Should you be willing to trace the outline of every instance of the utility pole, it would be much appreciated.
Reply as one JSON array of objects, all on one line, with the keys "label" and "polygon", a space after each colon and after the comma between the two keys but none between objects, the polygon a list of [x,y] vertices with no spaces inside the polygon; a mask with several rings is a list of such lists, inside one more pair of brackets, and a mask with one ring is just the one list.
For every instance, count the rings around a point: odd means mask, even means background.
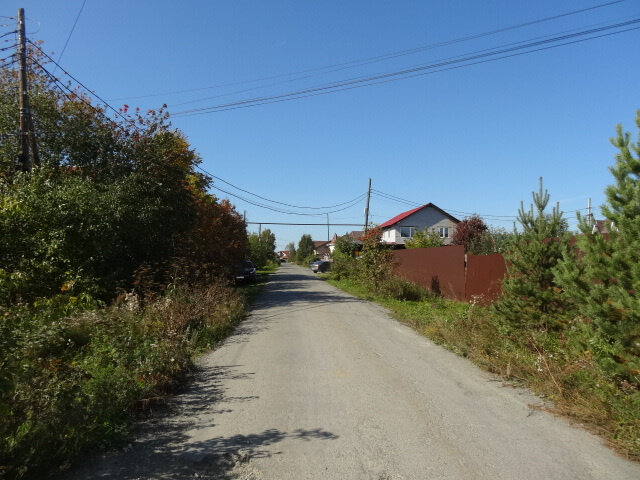
[{"label": "utility pole", "polygon": [[369,177],[367,198],[365,210],[365,219],[364,232],[366,233],[368,229],[369,217],[369,209],[371,190],[371,177],[370,179]]},{"label": "utility pole", "polygon": [[19,159],[24,171],[30,171],[34,163],[39,164],[39,158],[33,130],[33,126],[28,96],[28,82],[26,60],[26,42],[24,8],[18,9],[18,44],[17,51],[19,67],[18,76],[19,74],[19,127],[20,149]]},{"label": "utility pole", "polygon": [[330,241],[330,230],[329,217],[329,213],[326,213],[327,219],[327,241]]},{"label": "utility pole", "polygon": [[587,206],[588,214],[588,218],[589,226],[592,226],[593,224],[592,209],[591,202],[591,198],[589,198],[588,201],[588,208]]}]

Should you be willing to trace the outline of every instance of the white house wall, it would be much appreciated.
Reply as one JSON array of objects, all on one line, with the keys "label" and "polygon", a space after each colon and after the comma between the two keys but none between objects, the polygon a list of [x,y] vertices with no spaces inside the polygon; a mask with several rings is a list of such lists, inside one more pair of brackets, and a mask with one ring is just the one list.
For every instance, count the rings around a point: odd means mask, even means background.
[{"label": "white house wall", "polygon": [[448,217],[432,207],[426,207],[403,219],[392,226],[384,230],[382,240],[385,243],[389,243],[404,244],[406,239],[400,235],[400,227],[407,227],[411,226],[416,227],[416,230],[422,230],[426,227],[439,231],[440,227],[449,227],[449,237],[443,239],[443,243],[447,245],[451,243],[456,224]]}]

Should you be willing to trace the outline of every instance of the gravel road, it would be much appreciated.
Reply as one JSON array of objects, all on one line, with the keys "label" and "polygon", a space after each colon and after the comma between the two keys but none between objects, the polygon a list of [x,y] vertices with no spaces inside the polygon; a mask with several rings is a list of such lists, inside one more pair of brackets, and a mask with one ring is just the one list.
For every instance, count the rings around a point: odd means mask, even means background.
[{"label": "gravel road", "polygon": [[169,414],[141,424],[137,440],[125,451],[114,452],[90,461],[69,475],[68,479],[182,479],[202,478],[275,479],[375,479],[563,479],[640,479],[640,466],[623,459],[605,447],[599,438],[535,408],[542,402],[522,389],[512,388],[391,319],[384,309],[346,294],[315,278],[309,270],[285,263],[272,278],[251,314],[219,349],[201,358],[196,380],[187,392],[174,398]]}]

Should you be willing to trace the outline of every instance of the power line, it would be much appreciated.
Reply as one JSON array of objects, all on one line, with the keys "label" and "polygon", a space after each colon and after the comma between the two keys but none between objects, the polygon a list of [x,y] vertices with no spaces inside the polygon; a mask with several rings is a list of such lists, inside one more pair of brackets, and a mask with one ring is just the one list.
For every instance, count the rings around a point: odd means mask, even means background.
[{"label": "power line", "polygon": [[238,190],[249,194],[261,199],[269,202],[291,207],[293,208],[322,210],[326,209],[333,208],[340,206],[345,205],[354,201],[354,199],[334,205],[318,207],[306,206],[302,206],[290,204],[274,200],[261,196],[250,191],[246,190],[231,183],[207,171],[199,166],[195,166],[204,173]]},{"label": "power line", "polygon": [[7,32],[1,35],[0,34],[0,38],[3,38],[12,34],[16,34],[18,33],[17,30],[12,31],[8,32]]},{"label": "power line", "polygon": [[72,27],[57,61],[59,62],[64,54],[73,33],[75,29],[81,14],[85,6],[87,0],[83,0],[83,2],[79,11],[76,17]]},{"label": "power line", "polygon": [[[445,211],[457,214],[470,215],[478,215],[490,221],[506,221],[510,222],[518,219],[518,215],[508,215],[486,214],[475,212],[468,212],[442,207]],[[372,190],[372,193],[381,198],[396,201],[414,207],[425,205],[420,203],[405,199],[377,190]],[[577,211],[588,209],[586,208],[574,209]],[[569,219],[578,218],[574,216],[572,217],[565,217]]]},{"label": "power line", "polygon": [[[197,98],[192,100],[175,103],[176,102],[169,103],[169,107],[174,107],[191,104],[222,97],[236,95],[238,94],[293,82],[317,76],[318,75],[311,74],[265,85],[261,85],[234,91],[222,93],[216,95]],[[527,41],[531,41],[540,39],[549,38],[553,36],[576,31],[583,28],[599,26],[609,22],[600,22],[582,27],[565,30],[551,34],[534,37]],[[367,74],[349,78],[342,81],[362,79],[373,74]],[[492,47],[471,52],[474,54],[493,50],[497,47]],[[353,67],[343,67],[323,72],[324,73],[330,73],[347,69]],[[465,55],[457,55],[444,58],[436,61],[448,60],[462,57]],[[519,41],[505,44],[503,46],[518,45],[527,42],[525,41]],[[335,81],[325,84],[317,85],[319,86],[332,86],[341,82]],[[355,66],[365,65],[376,62],[364,62]],[[621,17],[627,19],[632,17]],[[443,44],[449,42],[441,42]],[[454,40],[452,43],[456,43]]]},{"label": "power line", "polygon": [[[377,190],[373,190],[373,193],[378,197],[403,203],[409,206],[417,207],[425,205],[424,203],[420,203],[405,199]],[[458,214],[472,215],[476,214],[480,216],[488,218],[491,217],[496,220],[501,219],[514,219],[518,216],[510,215],[482,214],[475,212],[467,212],[441,207],[444,211],[451,212]]]},{"label": "power line", "polygon": [[[247,221],[246,224],[269,225],[283,225],[306,226],[321,226],[326,227],[328,223],[303,223],[281,222],[267,222]],[[353,226],[360,227],[363,225],[360,223],[356,224],[342,223],[329,223],[330,226]]]},{"label": "power line", "polygon": [[[640,23],[640,17],[629,21],[586,30],[576,33],[554,37],[549,39],[532,42],[509,48],[501,48],[485,53],[458,58],[437,63],[419,66],[388,73],[371,76],[361,79],[336,82],[331,85],[305,89],[277,95],[248,99],[230,103],[192,109],[175,113],[171,116],[184,117],[225,111],[293,100],[385,83],[480,64],[550,49],[622,33],[640,28],[635,27],[557,44],[538,48],[531,48],[543,45],[613,29]],[[506,53],[525,49],[532,49],[524,52],[506,54]]]},{"label": "power line", "polygon": [[216,185],[212,185],[211,188],[215,189],[246,202],[252,205],[256,206],[280,213],[289,215],[308,216],[322,216],[328,213],[334,213],[348,209],[354,206],[366,196],[366,194],[360,195],[352,204],[342,208],[330,211],[323,212],[317,213],[304,213],[288,211],[267,205],[259,203],[245,197],[235,194]]},{"label": "power line", "polygon": [[[216,189],[254,205],[284,214],[307,216],[325,215],[327,213],[335,213],[352,207],[364,198],[365,194],[360,195],[354,199],[334,205],[322,207],[299,206],[270,199],[259,195],[237,186],[209,172],[197,165],[194,166],[202,172],[227,184],[239,190],[266,201],[283,205],[295,208],[308,209],[322,209],[333,208],[346,205],[344,208],[316,213],[301,213],[288,211],[274,208],[268,205],[261,204],[227,191],[217,186],[212,187]],[[92,105],[81,97],[76,95],[68,86],[61,82],[41,64],[36,59],[29,59],[39,66],[58,88],[61,86],[84,103],[104,116],[104,112]],[[64,73],[73,79],[94,96],[102,101],[101,97],[91,91],[63,68],[58,65]],[[65,91],[61,92],[70,100],[73,100]],[[54,64],[58,64],[45,53],[45,54]],[[117,112],[115,112],[121,117],[128,121],[130,121]],[[41,49],[31,42],[30,43],[35,46],[43,53]],[[108,106],[115,111],[110,105],[106,104]]]},{"label": "power line", "polygon": [[[385,54],[319,67],[288,73],[254,79],[189,89],[178,90],[135,96],[114,98],[110,100],[128,100],[180,94],[258,82],[314,72],[328,73],[356,67],[413,54],[445,46],[456,44],[513,30],[581,13],[614,5],[627,0],[616,0],[581,9],[571,11],[518,24],[440,42],[392,52]],[[314,75],[308,75],[293,80],[308,78]],[[294,80],[276,83],[277,84],[289,82]],[[254,87],[249,90],[262,87]]]},{"label": "power line", "polygon": [[55,61],[54,59],[45,52],[37,45],[30,40],[28,40],[29,43],[40,51],[44,55],[55,65],[62,70],[62,72],[73,80],[82,87],[90,94],[102,102],[103,104],[126,122],[128,123],[138,130],[142,130],[134,121],[124,116],[120,111],[116,109],[107,102],[101,97],[94,92],[72,75]]}]

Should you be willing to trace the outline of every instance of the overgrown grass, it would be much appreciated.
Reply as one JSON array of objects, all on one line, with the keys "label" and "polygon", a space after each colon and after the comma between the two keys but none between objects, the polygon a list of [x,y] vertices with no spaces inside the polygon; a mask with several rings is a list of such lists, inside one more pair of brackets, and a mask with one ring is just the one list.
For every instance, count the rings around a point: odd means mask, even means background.
[{"label": "overgrown grass", "polygon": [[412,327],[417,331],[458,354],[468,358],[481,367],[500,376],[513,383],[528,387],[537,394],[552,401],[551,411],[568,417],[607,439],[614,448],[631,459],[640,460],[640,393],[636,387],[611,374],[611,370],[602,367],[609,357],[608,345],[600,340],[592,326],[578,319],[573,319],[569,328],[562,332],[510,330],[493,318],[486,307],[429,296],[417,301],[396,299],[391,296],[372,293],[370,289],[353,279],[343,278],[339,280],[328,279],[329,283],[358,297],[377,302],[390,310],[395,318]]},{"label": "overgrown grass", "polygon": [[183,383],[192,367],[195,356],[212,348],[230,333],[241,319],[276,265],[260,272],[258,283],[237,289],[221,281],[197,288],[176,288],[145,304],[136,296],[125,297],[116,304],[106,307],[88,297],[62,295],[23,306],[0,310],[0,478],[42,478],[66,468],[78,455],[91,449],[119,446],[128,439],[129,429],[136,414],[160,403]]}]

